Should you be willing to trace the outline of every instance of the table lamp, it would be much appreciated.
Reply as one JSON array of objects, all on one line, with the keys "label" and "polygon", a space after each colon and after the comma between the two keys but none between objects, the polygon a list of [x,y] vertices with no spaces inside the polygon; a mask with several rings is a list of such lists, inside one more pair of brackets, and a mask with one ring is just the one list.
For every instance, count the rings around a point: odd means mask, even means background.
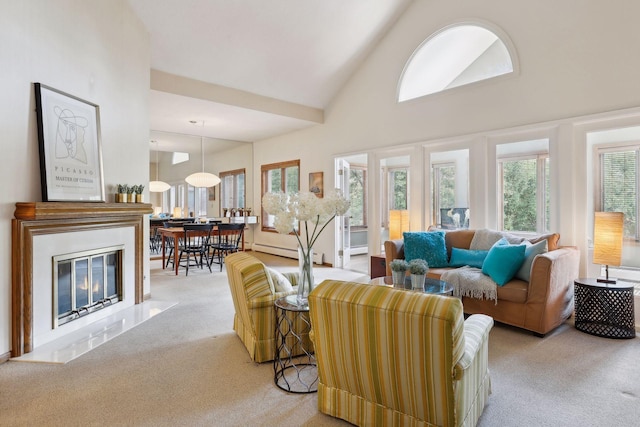
[{"label": "table lamp", "polygon": [[409,215],[408,210],[389,210],[389,240],[403,239],[403,232],[409,230]]},{"label": "table lamp", "polygon": [[623,228],[624,214],[621,212],[595,212],[594,225],[593,263],[598,264],[605,264],[605,278],[598,278],[597,281],[604,283],[617,283],[615,278],[609,278],[608,265],[620,266],[621,263],[623,239]]},{"label": "table lamp", "polygon": [[182,218],[182,209],[179,207],[174,207],[173,210],[173,218]]}]

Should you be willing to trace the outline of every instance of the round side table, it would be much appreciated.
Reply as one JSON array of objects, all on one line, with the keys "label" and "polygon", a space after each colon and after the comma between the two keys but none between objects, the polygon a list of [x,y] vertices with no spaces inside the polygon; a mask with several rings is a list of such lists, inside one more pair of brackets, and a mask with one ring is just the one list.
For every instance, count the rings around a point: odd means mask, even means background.
[{"label": "round side table", "polygon": [[308,305],[299,305],[289,302],[286,296],[275,300],[276,322],[276,332],[275,336],[276,348],[274,363],[274,380],[276,385],[283,390],[292,393],[308,393],[317,392],[318,380],[318,375],[313,346],[308,335],[311,329]]},{"label": "round side table", "polygon": [[574,281],[575,293],[575,327],[580,331],[594,335],[611,338],[632,338],[636,336],[635,326],[633,285],[627,282],[619,281],[615,283],[602,283],[593,278],[582,278]]}]

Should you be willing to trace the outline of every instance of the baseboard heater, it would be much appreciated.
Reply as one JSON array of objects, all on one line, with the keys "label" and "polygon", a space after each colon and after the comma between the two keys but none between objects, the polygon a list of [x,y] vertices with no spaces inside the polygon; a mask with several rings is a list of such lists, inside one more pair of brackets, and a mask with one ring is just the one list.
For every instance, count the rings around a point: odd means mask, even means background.
[{"label": "baseboard heater", "polygon": [[[252,250],[265,253],[296,259],[298,258],[298,254],[297,249],[292,249],[273,246],[256,243],[252,244]],[[323,253],[314,252],[314,263],[322,265],[324,261],[324,257]]]}]

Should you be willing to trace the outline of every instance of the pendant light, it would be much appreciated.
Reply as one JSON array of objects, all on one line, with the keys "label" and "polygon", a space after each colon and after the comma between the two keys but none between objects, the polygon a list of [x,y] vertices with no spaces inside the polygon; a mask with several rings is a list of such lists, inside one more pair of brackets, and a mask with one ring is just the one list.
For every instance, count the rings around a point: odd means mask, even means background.
[{"label": "pendant light", "polygon": [[208,187],[212,187],[220,183],[221,179],[216,175],[204,172],[204,162],[203,137],[201,137],[201,150],[202,168],[202,172],[198,172],[190,175],[184,180],[190,185],[197,188]]},{"label": "pendant light", "polygon": [[[171,186],[167,183],[159,180],[158,175],[159,177],[159,166],[160,166],[158,158],[158,151],[157,146],[155,151],[156,155],[156,180],[149,183],[149,192],[162,192],[167,191]],[[152,141],[156,144],[157,144],[157,141]]]}]

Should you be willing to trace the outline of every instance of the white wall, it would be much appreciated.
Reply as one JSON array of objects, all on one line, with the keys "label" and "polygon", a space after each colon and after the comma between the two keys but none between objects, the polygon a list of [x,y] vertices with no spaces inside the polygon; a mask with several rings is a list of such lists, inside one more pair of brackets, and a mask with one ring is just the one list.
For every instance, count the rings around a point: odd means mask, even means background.
[{"label": "white wall", "polygon": [[[3,166],[0,170],[0,180],[3,184],[0,194],[0,316],[0,357],[10,351],[11,293],[11,225],[16,202],[41,201],[39,162],[33,82],[39,82],[99,105],[100,111],[104,176],[107,200],[113,202],[114,186],[118,183],[148,183],[149,135],[148,101],[149,93],[149,37],[141,23],[130,9],[126,0],[58,0],[52,1],[30,0],[0,0],[0,126],[2,133]],[[145,276],[144,293],[150,292],[148,261],[144,267]]]},{"label": "white wall", "polygon": [[[305,190],[307,173],[324,170],[325,179],[333,176],[332,156],[376,151],[393,146],[436,143],[450,139],[455,142],[456,149],[470,147],[470,193],[473,228],[495,224],[495,195],[491,196],[489,175],[494,171],[495,147],[491,149],[488,139],[504,129],[519,130],[533,124],[553,122],[549,131],[553,137],[550,149],[556,160],[552,174],[555,179],[553,210],[555,217],[552,223],[563,235],[563,244],[582,244],[583,231],[575,227],[576,215],[585,215],[584,201],[575,195],[576,180],[585,180],[586,171],[574,163],[577,147],[584,142],[575,140],[574,123],[562,119],[638,107],[640,56],[631,54],[640,46],[640,34],[635,21],[640,12],[640,2],[626,0],[613,7],[597,0],[543,1],[514,3],[507,0],[472,2],[425,1],[416,0],[348,82],[325,113],[325,124],[254,144],[254,206],[260,206],[260,164],[297,159],[301,161],[301,185]],[[475,20],[497,26],[509,36],[517,51],[520,73],[512,77],[461,88],[400,104],[396,102],[397,83],[406,62],[416,47],[432,33],[448,25],[467,20]],[[255,242],[295,247],[295,240],[288,236],[257,232]],[[326,261],[333,262],[333,242],[331,233],[325,233],[316,248],[327,255]],[[428,174],[424,175],[422,194],[428,194]]]}]

